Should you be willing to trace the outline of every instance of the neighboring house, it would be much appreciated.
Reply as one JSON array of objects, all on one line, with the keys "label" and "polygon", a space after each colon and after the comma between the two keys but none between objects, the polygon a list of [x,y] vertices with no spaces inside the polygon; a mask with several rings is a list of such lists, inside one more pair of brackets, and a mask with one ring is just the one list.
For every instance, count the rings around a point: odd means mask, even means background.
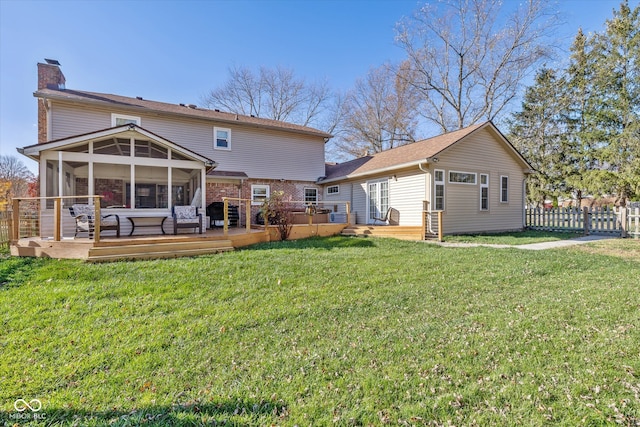
[{"label": "neighboring house", "polygon": [[422,226],[425,213],[443,211],[444,234],[500,231],[522,229],[524,225],[525,188],[524,182],[532,167],[490,121],[344,163],[327,165],[326,175],[321,181],[325,189],[325,201],[338,200],[350,201],[357,224],[371,224],[391,207],[390,225]]},{"label": "neighboring house", "polygon": [[325,144],[332,135],[313,128],[260,118],[198,108],[194,105],[171,104],[115,95],[66,89],[65,79],[57,61],[47,60],[46,64],[38,63],[38,88],[34,95],[38,100],[38,143],[21,149],[22,153],[39,162],[40,194],[44,196],[103,195],[102,206],[118,209],[123,216],[134,210],[167,211],[173,206],[194,203],[202,207],[226,197],[252,199],[255,212],[263,199],[276,190],[284,191],[296,200],[319,201],[323,190],[316,181],[325,174],[324,159]]}]

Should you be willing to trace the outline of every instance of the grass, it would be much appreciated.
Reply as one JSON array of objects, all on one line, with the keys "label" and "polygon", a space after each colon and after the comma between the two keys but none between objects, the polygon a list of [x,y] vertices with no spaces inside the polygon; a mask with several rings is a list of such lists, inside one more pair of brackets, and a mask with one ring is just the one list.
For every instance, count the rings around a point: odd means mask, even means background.
[{"label": "grass", "polygon": [[447,242],[458,243],[498,244],[511,245],[520,245],[563,240],[571,239],[582,236],[582,233],[570,233],[572,232],[562,233],[545,231],[528,230],[524,231],[490,234],[458,235],[445,236],[444,240]]},{"label": "grass", "polygon": [[335,237],[266,244],[217,256],[95,265],[68,260],[1,259],[0,274],[0,422],[16,424],[15,400],[41,399],[43,420],[27,413],[20,425],[324,425],[547,425],[636,425],[640,420],[640,299],[637,280],[640,275],[640,242],[625,240],[571,249],[536,251],[483,248],[453,248],[387,239],[356,239]]}]

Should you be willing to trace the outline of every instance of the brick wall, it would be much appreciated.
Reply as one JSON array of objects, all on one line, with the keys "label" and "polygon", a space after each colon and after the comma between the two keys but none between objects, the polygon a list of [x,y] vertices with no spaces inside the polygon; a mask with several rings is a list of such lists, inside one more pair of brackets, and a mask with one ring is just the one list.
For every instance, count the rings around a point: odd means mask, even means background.
[{"label": "brick wall", "polygon": [[[47,88],[59,89],[65,87],[66,80],[58,65],[54,65],[38,63],[38,76],[37,89],[39,90]],[[42,143],[47,142],[47,118],[46,101],[42,99],[38,99],[38,143]]]}]

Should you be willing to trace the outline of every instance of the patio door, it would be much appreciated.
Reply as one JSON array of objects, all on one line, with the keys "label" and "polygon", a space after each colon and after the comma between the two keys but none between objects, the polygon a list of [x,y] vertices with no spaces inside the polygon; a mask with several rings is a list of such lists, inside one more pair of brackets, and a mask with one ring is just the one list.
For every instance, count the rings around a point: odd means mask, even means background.
[{"label": "patio door", "polygon": [[368,182],[367,185],[367,194],[368,198],[367,209],[367,223],[373,223],[375,218],[382,218],[386,213],[389,206],[389,187],[388,180],[384,180]]}]

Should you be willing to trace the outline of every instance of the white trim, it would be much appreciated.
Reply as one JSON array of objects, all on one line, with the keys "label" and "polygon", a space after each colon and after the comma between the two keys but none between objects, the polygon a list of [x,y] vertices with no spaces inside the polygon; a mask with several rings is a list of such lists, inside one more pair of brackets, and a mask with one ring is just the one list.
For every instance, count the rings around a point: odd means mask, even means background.
[{"label": "white trim", "polygon": [[[434,182],[433,191],[433,196],[432,211],[444,211],[446,207],[446,192],[445,179],[446,173],[445,175],[445,170],[441,169],[434,169],[433,178],[433,184]],[[437,188],[440,184],[442,187],[442,208],[438,210],[437,203]],[[442,180],[438,180],[437,177],[438,172],[442,172]]]},{"label": "white trim", "polygon": [[[448,183],[453,184],[474,185],[478,184],[477,183],[477,174],[475,173],[463,171],[449,170],[448,173]],[[469,182],[453,181],[451,180],[451,176],[452,172],[454,174],[461,174],[472,175],[473,177],[473,181],[475,182]]]},{"label": "white trim", "polygon": [[256,200],[254,197],[254,190],[257,189],[261,188],[266,190],[265,193],[265,199],[268,199],[270,196],[270,185],[268,184],[252,184],[251,187],[251,204],[255,206],[263,205],[261,204],[265,201],[263,200]]},{"label": "white trim", "polygon": [[[490,209],[490,205],[489,182],[489,174],[483,173],[480,174],[480,179],[479,183],[480,187],[479,196],[479,207],[480,211],[485,212],[489,211]],[[482,207],[483,198],[482,193],[485,188],[487,189],[487,193],[486,200],[487,204],[486,209]],[[486,181],[485,183],[481,182],[483,177],[486,177]]]},{"label": "white trim", "polygon": [[[331,196],[336,195],[340,193],[340,185],[338,184],[334,185],[332,185],[325,187],[327,196]],[[331,188],[336,188],[336,191],[334,192],[330,192],[329,189]]]},{"label": "white trim", "polygon": [[[141,126],[141,118],[138,116],[133,116],[117,113],[111,113],[111,126],[113,127],[122,126],[129,123],[133,123],[139,126]],[[117,124],[118,119],[122,119],[126,121],[128,122],[126,123]]]},{"label": "white trim", "polygon": [[[214,127],[213,134],[213,146],[214,150],[218,150],[231,151],[231,139],[232,141],[231,133],[231,129],[229,128],[218,127]],[[219,131],[223,132],[227,132],[226,145],[226,147],[218,146],[218,139],[217,134]]]},{"label": "white trim", "polygon": [[[507,175],[501,175],[500,178],[500,203],[509,203],[509,176]],[[506,190],[503,186],[503,179],[506,178]],[[503,193],[505,189],[506,191],[506,199],[503,198]]]},{"label": "white trim", "polygon": [[318,188],[316,187],[304,187],[303,190],[303,195],[305,203],[307,203],[307,198],[306,191],[309,190],[314,190],[315,192],[315,201],[309,203],[317,204],[317,203],[319,200]]}]

